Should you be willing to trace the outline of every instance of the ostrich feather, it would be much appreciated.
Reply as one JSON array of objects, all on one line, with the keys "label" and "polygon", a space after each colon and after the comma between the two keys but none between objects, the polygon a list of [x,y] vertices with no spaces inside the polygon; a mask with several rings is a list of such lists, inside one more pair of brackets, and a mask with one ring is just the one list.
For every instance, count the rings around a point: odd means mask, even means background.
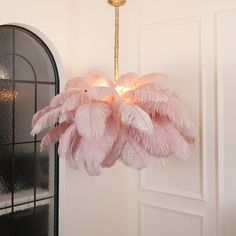
[{"label": "ostrich feather", "polygon": [[97,140],[101,139],[105,131],[106,123],[107,120],[110,116],[112,111],[108,105],[104,103],[88,103],[90,104],[85,104],[80,106],[77,111],[75,117],[75,121],[78,131],[81,136],[91,140],[91,139],[95,139]]},{"label": "ostrich feather", "polygon": [[135,89],[142,89],[152,91],[157,93],[157,95],[160,95],[164,97],[171,98],[176,98],[177,96],[177,95],[172,87],[165,85],[167,84],[163,82],[162,84],[152,83],[147,83],[139,86]]},{"label": "ostrich feather", "polygon": [[81,144],[76,147],[77,150],[75,150],[73,159],[75,159],[79,161],[83,161],[85,164],[86,169],[90,176],[91,175],[100,175],[101,173],[101,166],[104,161],[106,157],[111,151],[115,141],[117,138],[118,134],[118,130],[116,125],[114,122],[114,120],[110,120],[107,125],[103,136],[99,141],[97,140],[89,140],[85,138],[82,138],[80,143]]},{"label": "ostrich feather", "polygon": [[59,106],[63,105],[64,102],[70,97],[75,94],[78,94],[79,92],[80,91],[72,90],[70,91],[65,91],[55,96],[52,100],[50,104],[50,107],[54,108]]},{"label": "ostrich feather", "polygon": [[68,98],[64,103],[62,107],[62,113],[65,113],[77,110],[79,106],[86,103],[90,101],[89,96],[88,98],[87,93],[83,92],[80,93],[76,94],[75,94]]},{"label": "ostrich feather", "polygon": [[139,76],[137,74],[133,73],[128,73],[124,75],[119,78],[116,82],[116,86],[119,86],[127,88],[133,88],[134,84],[134,82],[137,78],[138,79]]},{"label": "ostrich feather", "polygon": [[[36,113],[32,120],[32,135],[38,134],[42,129],[51,128],[42,141],[41,146],[42,151],[47,146],[59,140],[58,152],[61,157],[65,156],[70,166],[77,169],[80,165],[84,166],[89,175],[95,176],[100,175],[103,167],[111,167],[120,159],[124,164],[133,168],[139,170],[145,167],[151,162],[160,162],[164,167],[166,157],[173,155],[185,160],[188,156],[189,144],[193,143],[196,137],[196,132],[195,127],[185,107],[177,101],[175,92],[168,86],[166,86],[167,76],[156,73],[140,76],[134,73],[129,73],[122,76],[116,81],[113,82],[108,76],[100,72],[89,72],[85,77],[74,78],[68,81],[63,92],[53,98],[50,105]],[[57,127],[53,127],[56,123],[60,123]]]},{"label": "ostrich feather", "polygon": [[158,90],[155,85],[156,84],[146,84],[148,85],[143,85],[135,89],[128,91],[122,96],[131,100],[137,101],[144,103],[149,103],[166,102],[168,99],[168,97],[164,94],[159,91]]},{"label": "ostrich feather", "polygon": [[164,121],[160,121],[159,124],[160,128],[164,129],[167,134],[169,137],[169,147],[171,152],[169,153],[175,155],[179,158],[185,160],[188,158],[189,154],[189,145],[176,128],[172,126],[169,122]]},{"label": "ostrich feather", "polygon": [[59,141],[58,152],[59,156],[62,157],[66,156],[66,154],[68,154],[71,149],[73,144],[73,140],[78,134],[77,129],[75,124],[74,123],[69,126],[61,137]]},{"label": "ostrich feather", "polygon": [[119,129],[117,122],[115,118],[112,119],[111,118],[107,126],[104,136],[101,140],[103,141],[101,142],[107,143],[106,156],[101,165],[102,165],[103,168],[108,168],[114,165],[117,160],[117,145],[116,145],[120,130]]},{"label": "ostrich feather", "polygon": [[71,112],[62,113],[59,118],[59,123],[68,122],[72,122],[73,121],[75,116],[75,112],[73,111],[69,111]]},{"label": "ostrich feather", "polygon": [[195,140],[197,135],[196,132],[195,126],[191,119],[190,120],[190,115],[186,108],[176,100],[170,100],[165,104],[166,103],[161,103],[159,107],[159,114],[161,114],[161,116],[165,116],[168,117],[169,121],[177,128],[189,143],[194,143]]},{"label": "ostrich feather", "polygon": [[156,157],[162,158],[163,157],[167,157],[173,154],[180,158],[180,159],[184,159],[184,160],[188,158],[189,151],[188,144],[181,134],[170,122],[159,119],[158,120],[153,122],[154,126],[154,132],[148,135],[140,132],[134,129],[128,129],[127,133],[128,133],[130,137],[134,137],[134,138],[139,145],[143,147],[146,151]]},{"label": "ostrich feather", "polygon": [[73,158],[74,160],[81,161],[85,164],[85,167],[89,175],[96,176],[101,174],[101,163],[105,158],[106,155],[104,150],[100,147],[99,142],[97,142],[93,140],[92,141],[85,138],[82,138],[80,141],[80,145],[77,146],[77,150],[75,150]]},{"label": "ostrich feather", "polygon": [[84,77],[76,77],[74,78],[73,78],[67,81],[65,85],[65,91],[69,91],[73,90],[84,91],[86,88],[86,78]]},{"label": "ostrich feather", "polygon": [[93,71],[89,72],[86,80],[88,84],[90,84],[91,87],[96,87],[100,86],[113,87],[114,84],[112,80],[105,74],[101,72],[97,71]]},{"label": "ostrich feather", "polygon": [[116,161],[116,148],[115,150],[116,145],[116,141],[118,137],[119,133],[119,129],[115,120],[116,119],[112,119],[108,124],[105,132],[103,137],[100,142],[101,146],[105,151],[106,155],[105,158],[101,164],[102,168],[107,167],[107,168],[113,166],[113,165]]},{"label": "ostrich feather", "polygon": [[53,109],[54,108],[49,107],[51,106],[46,106],[45,108],[39,111],[35,114],[34,115],[32,119],[32,128],[33,128],[39,119],[47,113]]},{"label": "ostrich feather", "polygon": [[115,98],[118,98],[119,96],[115,89],[111,87],[95,87],[91,89],[88,93],[88,97],[97,101],[111,101]]},{"label": "ostrich feather", "polygon": [[113,166],[120,157],[119,156],[118,150],[119,151],[117,144],[118,140],[119,139],[115,140],[112,148],[110,152],[110,153],[107,154],[104,160],[101,165],[104,168],[109,168]]},{"label": "ostrich feather", "polygon": [[169,136],[165,129],[163,129],[159,124],[158,126],[157,122],[153,122],[154,129],[152,133],[150,134],[146,134],[135,129],[128,129],[127,132],[128,133],[130,137],[134,137],[134,138],[138,144],[144,148],[147,152],[157,157],[166,157],[171,154],[169,153],[171,152]]},{"label": "ostrich feather", "polygon": [[57,107],[43,115],[36,123],[33,128],[31,134],[33,136],[37,134],[43,130],[50,127],[54,126],[57,123],[61,113],[61,107]]},{"label": "ostrich feather", "polygon": [[40,150],[42,151],[51,144],[56,143],[59,139],[60,137],[70,125],[69,123],[65,122],[61,124],[60,124],[54,128],[49,131],[43,138],[40,145]]},{"label": "ostrich feather", "polygon": [[148,165],[150,161],[153,157],[149,154],[133,139],[131,137],[124,134],[124,135],[121,136],[119,142],[117,143],[118,147],[118,151],[117,155],[119,155],[120,160],[126,165],[131,167],[137,170],[140,170],[144,168]]},{"label": "ostrich feather", "polygon": [[117,138],[114,143],[111,151],[106,157],[103,162],[102,165],[103,168],[109,168],[113,166],[116,162],[116,161],[120,159],[122,148],[123,148],[125,144],[125,140],[123,135],[123,131],[122,133],[120,132],[117,137]]},{"label": "ostrich feather", "polygon": [[116,123],[114,119],[112,117],[108,122],[106,126],[106,129],[103,136],[101,140],[99,140],[99,146],[104,150],[106,155],[108,155],[112,149],[114,143],[118,136],[118,131],[119,131]]},{"label": "ostrich feather", "polygon": [[133,81],[134,86],[137,87],[150,83],[156,83],[160,85],[167,80],[168,77],[166,75],[158,73],[149,73],[151,74],[147,74],[137,78]]},{"label": "ostrich feather", "polygon": [[131,105],[124,102],[120,105],[119,111],[121,122],[125,125],[133,127],[140,131],[148,133],[151,133],[153,130],[153,125],[151,120],[148,114],[143,110],[139,107],[135,105]]},{"label": "ostrich feather", "polygon": [[179,130],[189,143],[193,143],[197,135],[196,134],[195,126],[194,125],[190,118],[190,116],[188,112],[184,106],[175,100],[174,99],[170,99],[166,102],[152,103],[140,103],[140,106],[148,113],[152,116],[159,116],[168,120]]},{"label": "ostrich feather", "polygon": [[73,137],[72,138],[71,144],[72,142],[72,144],[68,153],[66,157],[67,161],[68,161],[69,165],[72,169],[78,169],[79,167],[79,165],[83,165],[83,162],[82,161],[78,161],[75,157],[75,154],[79,147],[81,143],[81,138],[78,134],[78,133]]}]

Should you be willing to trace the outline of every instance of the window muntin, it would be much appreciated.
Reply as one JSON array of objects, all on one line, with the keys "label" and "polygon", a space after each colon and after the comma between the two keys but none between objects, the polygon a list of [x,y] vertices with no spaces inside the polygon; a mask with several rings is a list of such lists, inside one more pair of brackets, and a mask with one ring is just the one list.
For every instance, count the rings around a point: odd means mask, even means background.
[{"label": "window muntin", "polygon": [[58,160],[54,146],[47,151],[40,153],[39,146],[42,135],[35,137],[30,136],[31,124],[31,119],[33,114],[51,101],[49,100],[59,91],[58,74],[55,62],[49,49],[41,39],[31,32],[23,28],[15,26],[0,26],[0,235],[13,235],[15,231],[19,235],[57,235],[58,210]]}]

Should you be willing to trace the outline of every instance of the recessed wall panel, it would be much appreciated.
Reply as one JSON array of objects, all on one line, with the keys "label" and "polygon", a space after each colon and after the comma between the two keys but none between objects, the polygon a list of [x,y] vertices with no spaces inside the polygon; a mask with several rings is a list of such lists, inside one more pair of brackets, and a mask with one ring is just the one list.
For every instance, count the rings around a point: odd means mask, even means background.
[{"label": "recessed wall panel", "polygon": [[201,18],[197,17],[192,17],[181,20],[175,20],[146,25],[139,27],[139,66],[141,74],[156,72],[166,73],[171,79],[168,83],[174,86],[179,96],[179,100],[184,104],[190,112],[192,120],[196,123],[200,140],[196,142],[196,146],[191,148],[189,159],[187,162],[176,160],[175,156],[167,161],[167,168],[160,171],[155,167],[152,166],[141,172],[141,184],[143,188],[160,192],[194,198],[203,198],[203,159],[201,151],[202,103],[201,62]]}]

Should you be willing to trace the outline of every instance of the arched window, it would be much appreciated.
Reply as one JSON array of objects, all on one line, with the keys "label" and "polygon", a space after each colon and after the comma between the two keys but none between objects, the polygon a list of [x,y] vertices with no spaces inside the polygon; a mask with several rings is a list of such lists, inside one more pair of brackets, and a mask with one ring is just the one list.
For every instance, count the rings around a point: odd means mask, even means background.
[{"label": "arched window", "polygon": [[59,92],[59,81],[57,68],[53,56],[46,44],[35,34],[21,27],[10,25],[0,26],[0,236],[20,235],[29,236],[37,235],[41,236],[53,235],[57,235],[58,221],[58,159],[55,151],[55,147],[51,147],[48,151],[40,152],[39,147],[42,135],[33,138],[30,134],[31,128],[31,120],[34,113],[48,104],[52,97]]}]

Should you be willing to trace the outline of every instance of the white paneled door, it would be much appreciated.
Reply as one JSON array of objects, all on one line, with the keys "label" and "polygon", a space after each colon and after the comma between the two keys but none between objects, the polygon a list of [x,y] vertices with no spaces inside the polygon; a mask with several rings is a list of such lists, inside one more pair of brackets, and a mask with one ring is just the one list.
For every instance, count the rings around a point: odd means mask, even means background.
[{"label": "white paneled door", "polygon": [[168,160],[166,169],[159,170],[155,165],[140,172],[130,171],[130,235],[138,236],[236,236],[236,159],[234,155],[236,127],[236,91],[236,0],[230,0],[134,0],[129,2],[130,13],[130,69],[141,74],[152,72],[160,72],[168,74],[172,79],[170,83],[175,87],[179,95],[179,99],[185,104],[192,114],[192,118],[198,127],[199,140],[191,150],[190,158],[186,162],[178,160],[174,157]]}]

